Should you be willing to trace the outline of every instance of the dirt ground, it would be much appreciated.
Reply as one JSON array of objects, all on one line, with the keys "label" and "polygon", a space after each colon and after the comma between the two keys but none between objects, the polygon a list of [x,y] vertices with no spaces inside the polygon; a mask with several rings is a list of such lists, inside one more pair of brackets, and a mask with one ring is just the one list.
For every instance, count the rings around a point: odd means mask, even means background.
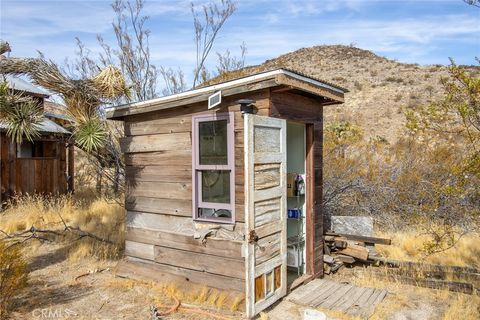
[{"label": "dirt ground", "polygon": [[[69,262],[66,247],[56,244],[33,244],[28,259],[31,272],[28,286],[16,300],[12,319],[151,319],[150,306],[162,304],[169,305],[173,303],[168,293],[181,291],[169,290],[162,286],[115,277],[114,271],[117,261],[98,261],[91,259],[85,259],[78,263]],[[453,319],[449,314],[458,315],[458,319],[476,319],[480,306],[479,297],[451,293],[439,290],[433,290],[357,277],[347,270],[336,275],[332,279],[354,283],[358,285],[387,288],[389,292],[386,299],[378,306],[372,319],[390,319],[394,320],[421,319]],[[160,319],[242,319],[242,313],[230,310],[226,297],[224,303],[212,302],[206,297],[202,303],[194,303],[191,298],[187,306],[197,307],[212,314],[216,317],[186,312],[182,310]],[[301,319],[305,308],[285,300],[276,304],[262,315],[262,319]],[[345,315],[327,310],[321,310],[327,314],[329,319],[352,319]],[[93,273],[75,280],[78,276],[97,269],[105,271]],[[469,312],[463,318],[461,312]]]},{"label": "dirt ground", "polygon": [[[28,286],[15,302],[15,311],[10,317],[14,319],[151,319],[150,308],[159,304],[172,305],[174,301],[168,297],[163,286],[116,277],[114,272],[117,261],[106,261],[100,262],[89,258],[77,263],[68,262],[66,247],[60,245],[44,244],[34,247],[29,258],[30,273]],[[197,305],[203,310],[233,319],[242,318],[240,313],[213,306],[206,302]],[[203,317],[184,312],[178,312],[161,319],[198,319]],[[93,273],[75,280],[78,276],[94,270],[104,270],[105,271]]]}]

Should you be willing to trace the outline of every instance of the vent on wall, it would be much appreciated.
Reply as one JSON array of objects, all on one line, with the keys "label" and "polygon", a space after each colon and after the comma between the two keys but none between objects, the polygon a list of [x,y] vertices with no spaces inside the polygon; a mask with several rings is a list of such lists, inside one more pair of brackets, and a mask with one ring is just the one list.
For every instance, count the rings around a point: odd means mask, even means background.
[{"label": "vent on wall", "polygon": [[221,91],[219,91],[208,97],[208,109],[214,108],[214,107],[218,106],[221,102]]}]

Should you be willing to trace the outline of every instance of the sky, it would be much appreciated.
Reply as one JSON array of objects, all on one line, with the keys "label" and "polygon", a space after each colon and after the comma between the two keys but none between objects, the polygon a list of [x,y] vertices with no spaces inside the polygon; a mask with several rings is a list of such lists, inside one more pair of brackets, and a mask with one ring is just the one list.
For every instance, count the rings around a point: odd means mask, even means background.
[{"label": "sky", "polygon": [[[370,50],[379,55],[402,62],[425,64],[448,64],[451,56],[458,64],[476,64],[475,57],[480,57],[480,8],[467,5],[461,0],[420,0],[416,1],[402,0],[238,0],[236,12],[229,19],[220,32],[207,65],[213,67],[216,62],[215,52],[223,52],[228,49],[235,55],[239,55],[241,42],[247,45],[246,65],[253,65],[300,48],[326,44],[336,44],[353,45],[360,48]],[[100,50],[95,35],[100,34],[110,43],[114,42],[111,24],[114,17],[109,0],[54,1],[34,0],[0,0],[0,38],[9,42],[12,48],[11,56],[37,56],[37,49],[47,57],[61,64],[75,53],[75,37],[79,37],[94,54]],[[187,80],[191,81],[195,62],[195,51],[192,15],[190,9],[190,1],[176,0],[146,0],[145,12],[150,18],[145,25],[151,30],[150,48],[154,65],[184,70]],[[206,2],[195,1],[196,6]]]}]

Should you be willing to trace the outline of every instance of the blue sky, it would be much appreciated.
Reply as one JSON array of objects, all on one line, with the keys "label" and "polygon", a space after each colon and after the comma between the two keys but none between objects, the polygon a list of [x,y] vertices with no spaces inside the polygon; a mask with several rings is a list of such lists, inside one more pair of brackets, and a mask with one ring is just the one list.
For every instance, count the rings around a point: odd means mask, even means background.
[{"label": "blue sky", "polygon": [[[448,64],[448,57],[452,57],[460,64],[475,64],[475,56],[480,57],[480,8],[469,6],[460,0],[389,1],[385,0],[238,0],[238,10],[227,22],[216,43],[214,51],[223,51],[229,48],[234,54],[238,54],[240,45],[244,40],[248,49],[246,64],[254,64],[303,47],[325,44],[351,44],[374,52],[380,55],[403,62],[426,64]],[[96,34],[102,34],[108,41],[112,40],[111,25],[113,14],[108,0],[57,1],[29,0],[1,0],[0,37],[11,44],[14,56],[35,56],[38,50],[61,64],[67,56],[72,56],[75,49],[75,37],[79,37],[94,52],[98,49]],[[147,0],[146,13],[151,17],[147,25],[151,32],[151,50],[155,64],[182,69],[190,80],[195,57],[192,19],[189,5],[190,1],[156,0]],[[213,53],[209,65],[216,64]]]}]

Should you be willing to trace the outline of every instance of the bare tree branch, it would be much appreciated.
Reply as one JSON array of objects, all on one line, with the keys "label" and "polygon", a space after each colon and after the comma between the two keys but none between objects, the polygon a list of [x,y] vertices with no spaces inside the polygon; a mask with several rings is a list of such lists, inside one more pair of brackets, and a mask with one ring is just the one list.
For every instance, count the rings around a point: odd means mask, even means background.
[{"label": "bare tree branch", "polygon": [[221,0],[220,8],[216,3],[211,3],[202,6],[202,13],[201,15],[192,2],[191,7],[195,33],[194,39],[196,46],[196,66],[194,73],[193,88],[195,88],[200,79],[205,82],[208,75],[205,65],[206,60],[212,48],[218,33],[226,21],[236,10],[236,3],[230,0]]}]

